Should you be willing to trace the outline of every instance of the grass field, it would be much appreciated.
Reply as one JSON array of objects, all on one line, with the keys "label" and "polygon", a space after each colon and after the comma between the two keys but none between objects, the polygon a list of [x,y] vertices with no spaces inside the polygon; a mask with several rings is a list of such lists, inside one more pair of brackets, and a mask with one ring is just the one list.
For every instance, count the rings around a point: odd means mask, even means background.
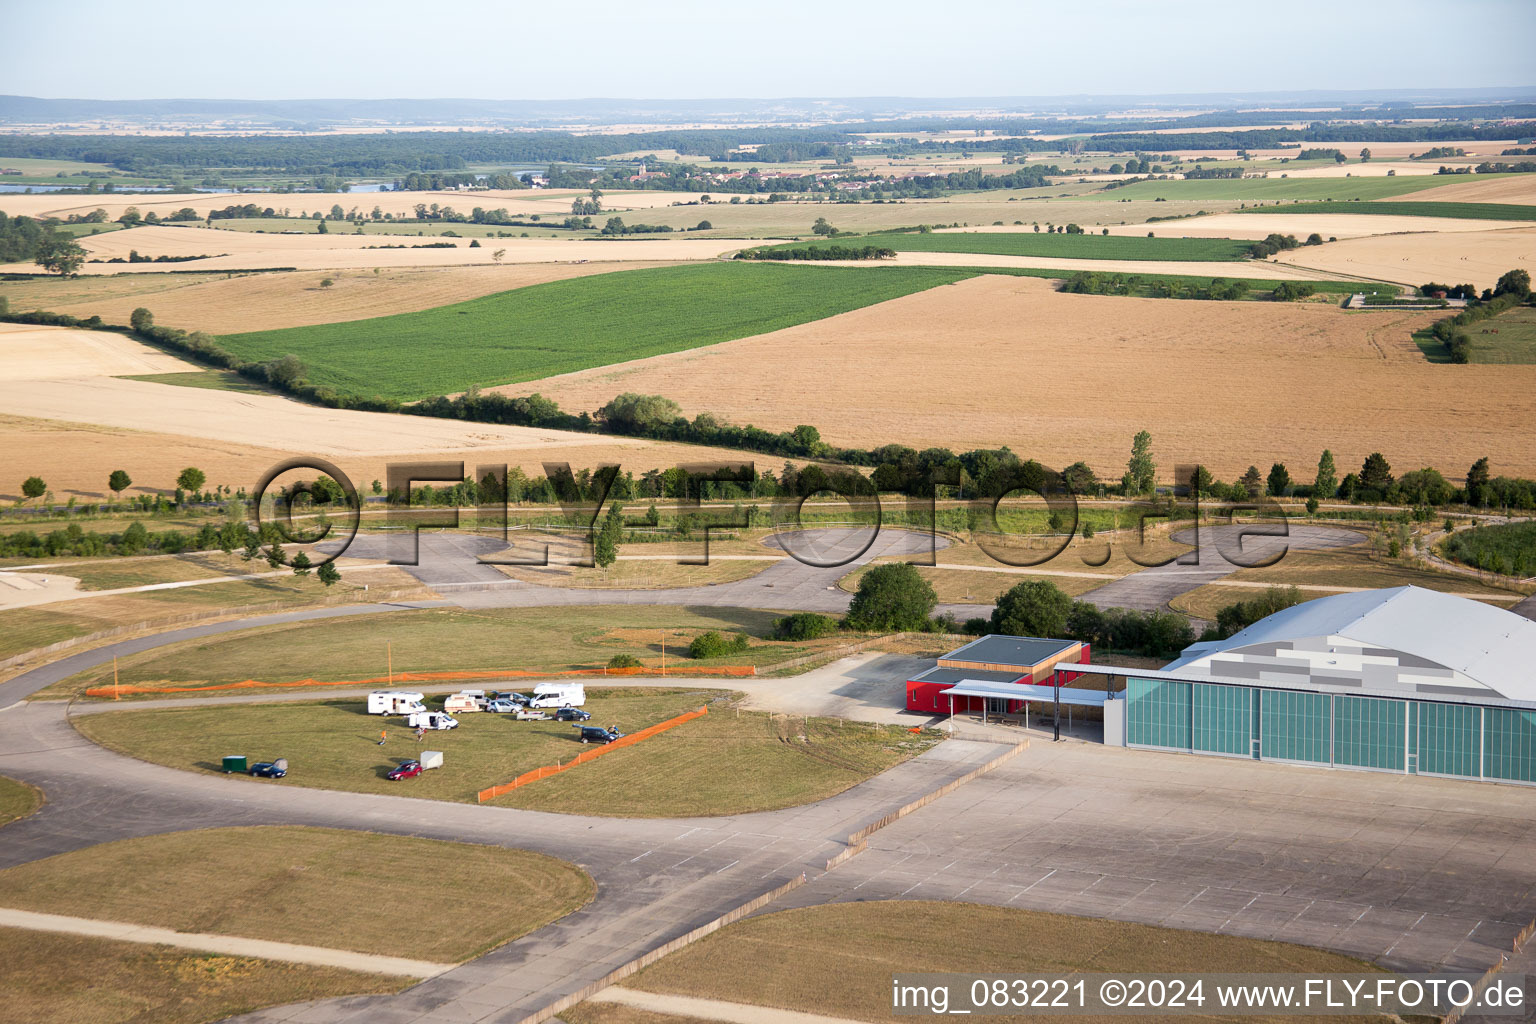
[{"label": "grass field", "polygon": [[768,247],[773,250],[811,247],[822,249],[834,246],[857,247],[872,245],[901,251],[974,253],[1070,259],[1154,260],[1173,261],[1231,261],[1244,259],[1249,243],[1219,239],[1151,238],[1120,235],[1038,233],[1022,228],[1017,232],[906,232],[844,237]]},{"label": "grass field", "polygon": [[7,1019],[35,1024],[72,1024],[128,1021],[161,1024],[204,1024],[268,1006],[351,995],[395,992],[409,984],[409,979],[353,972],[340,969],[186,951],[179,949],[79,936],[0,928],[0,990],[5,993]]},{"label": "grass field", "polygon": [[222,343],[245,359],[267,359],[295,353],[308,365],[312,382],[344,391],[410,400],[484,386],[510,383],[713,344],[820,319],[969,277],[968,272],[918,268],[884,268],[874,273],[861,269],[750,266],[737,263],[654,269],[571,282],[555,282],[416,313],[347,323],[227,336]]},{"label": "grass field", "polygon": [[1512,309],[1491,319],[1469,325],[1465,329],[1473,340],[1470,362],[1482,364],[1536,364],[1536,308],[1525,306]]},{"label": "grass field", "polygon": [[[1119,973],[1232,972],[1360,973],[1378,969],[1354,958],[1291,944],[980,904],[895,900],[813,906],[752,917],[722,929],[661,960],[620,984],[628,988],[809,1012],[864,1021],[902,1020],[891,1015],[891,975],[898,972],[1043,973],[1110,971]],[[572,1024],[608,1024],[601,1004],[585,1003]],[[1116,1017],[1073,1017],[1080,1021],[1112,1021]],[[1010,1021],[1041,1018],[998,1017]],[[1365,1017],[1329,1019],[1364,1021]]]},{"label": "grass field", "polygon": [[[563,812],[638,817],[735,814],[795,805],[832,795],[926,748],[934,739],[900,730],[817,719],[786,719],[759,712],[736,712],[716,691],[589,687],[586,707],[595,722],[629,734],[708,703],[710,714],[555,777],[535,782],[499,799],[497,803]],[[474,803],[478,791],[541,766],[563,761],[592,748],[580,745],[571,722],[519,722],[506,715],[465,713],[457,730],[431,734],[419,744],[400,719],[366,715],[362,697],[315,702],[106,712],[73,719],[82,734],[111,748],[172,767],[218,774],[221,755],[244,750],[254,758],[287,757],[291,772],[285,780],[252,784],[292,785]],[[415,779],[392,783],[383,777],[397,762],[417,755],[423,747],[444,751],[446,764]]]},{"label": "grass field", "polygon": [[[377,591],[413,590],[423,596],[430,594],[400,570],[380,570],[352,579],[348,578],[328,589],[313,574],[302,578],[289,574],[268,579],[210,584],[196,587],[78,599],[38,606],[11,609],[4,612],[5,630],[0,632],[0,657],[8,657],[54,643],[109,629],[146,623],[164,625],[187,618],[215,615],[228,608],[255,608],[263,610],[288,610],[318,603],[325,598],[360,597],[365,582]],[[254,572],[266,567],[261,562]]]},{"label": "grass field", "polygon": [[1389,177],[1383,176],[1340,178],[1283,178],[1273,173],[1267,178],[1172,180],[1144,181],[1079,197],[1083,201],[1106,201],[1160,199],[1168,201],[1207,200],[1247,201],[1252,200],[1368,200],[1388,198],[1428,189],[1436,183],[1433,178],[1414,176]]},{"label": "grass field", "polygon": [[1536,206],[1499,203],[1484,203],[1441,201],[1376,201],[1341,205],[1337,202],[1301,202],[1251,208],[1239,212],[1261,214],[1292,214],[1315,213],[1426,217],[1484,220],[1536,220]]},{"label": "grass field", "polygon": [[[744,632],[754,639],[768,634],[775,613],[736,609],[595,606],[515,609],[431,609],[295,623],[255,629],[125,657],[118,662],[121,683],[199,685],[258,679],[268,681],[368,679],[385,676],[391,655],[395,673],[459,670],[562,669],[603,666],[614,654],[627,653],[650,665],[658,663],[664,640],[670,665],[688,662],[685,649],[692,637],[706,630]],[[749,650],[714,663],[767,665],[816,650],[818,642],[803,644],[755,640]],[[82,672],[42,692],[51,695],[74,695],[111,680],[111,667]],[[183,591],[187,593],[245,584],[218,584]]]},{"label": "grass field", "polygon": [[[447,963],[464,961],[557,920],[591,900],[597,888],[589,875],[574,864],[531,851],[348,830],[282,826],[202,829],[118,840],[0,870],[0,907],[133,923],[190,932],[231,935]],[[381,893],[378,865],[388,864],[391,877],[429,883],[430,898],[415,899],[407,892]],[[382,912],[396,901],[410,910],[409,941],[402,945],[402,922],[394,913]]]},{"label": "grass field", "polygon": [[37,810],[43,803],[42,793],[33,786],[0,775],[0,826],[27,816]]}]

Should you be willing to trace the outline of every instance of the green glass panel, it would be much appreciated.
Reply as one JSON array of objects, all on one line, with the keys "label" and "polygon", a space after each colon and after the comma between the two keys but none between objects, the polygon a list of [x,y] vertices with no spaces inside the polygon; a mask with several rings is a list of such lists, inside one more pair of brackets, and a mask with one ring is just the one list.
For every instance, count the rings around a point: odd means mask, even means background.
[{"label": "green glass panel", "polygon": [[1251,714],[1250,710],[1251,690],[1245,687],[1214,684],[1193,684],[1192,703],[1192,748],[1197,751],[1248,756],[1251,750]]},{"label": "green glass panel", "polygon": [[1536,782],[1536,712],[1504,708],[1484,708],[1484,773],[1486,777],[1513,781]]},{"label": "green glass panel", "polygon": [[1329,695],[1294,691],[1262,690],[1261,695],[1261,722],[1262,754],[1264,758],[1311,762],[1330,764],[1331,717]]},{"label": "green glass panel", "polygon": [[1406,710],[1404,701],[1339,695],[1334,697],[1333,760],[1335,764],[1400,771],[1405,769]]},{"label": "green glass panel", "polygon": [[1474,706],[1415,702],[1417,725],[1415,737],[1418,751],[1417,768],[1419,772],[1473,778],[1478,777],[1480,760],[1479,725],[1480,709]]},{"label": "green glass panel", "polygon": [[1141,679],[1133,677],[1127,680],[1126,716],[1127,744],[1188,750],[1190,747],[1190,684],[1186,682]]}]

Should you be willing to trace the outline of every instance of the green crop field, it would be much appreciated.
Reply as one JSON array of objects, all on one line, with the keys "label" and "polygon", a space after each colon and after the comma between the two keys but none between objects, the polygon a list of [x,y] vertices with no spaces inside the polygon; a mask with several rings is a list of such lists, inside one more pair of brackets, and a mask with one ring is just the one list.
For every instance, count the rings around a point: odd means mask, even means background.
[{"label": "green crop field", "polygon": [[[1268,178],[1171,180],[1152,180],[1075,197],[1083,201],[1106,201],[1160,199],[1169,200],[1274,200],[1291,199],[1314,200],[1341,200],[1389,198],[1446,184],[1445,180],[1430,176],[1323,178],[1284,178],[1272,173]],[[1493,178],[1499,176],[1487,175],[1478,178]]]},{"label": "green crop field", "polygon": [[858,247],[872,245],[904,252],[946,252],[1075,259],[1190,261],[1236,261],[1244,258],[1250,242],[1221,239],[1152,238],[1132,236],[1104,236],[1097,233],[1071,234],[1047,234],[1022,229],[1018,232],[884,233],[768,247],[774,250],[800,248]]},{"label": "green crop field", "polygon": [[1352,203],[1342,206],[1336,202],[1303,202],[1253,208],[1235,212],[1254,213],[1281,213],[1285,214],[1310,213],[1351,214],[1523,221],[1536,220],[1536,206],[1498,203],[1479,203],[1412,201],[1375,201],[1364,203]]},{"label": "green crop field", "polygon": [[[1121,277],[1129,281],[1134,278],[1136,283],[1130,294],[1144,296],[1149,295],[1149,286],[1155,283],[1174,285],[1182,289],[1195,290],[1208,289],[1215,280],[1239,280],[1250,287],[1247,299],[1268,299],[1270,294],[1282,281],[1273,279],[1223,278],[1216,276],[1157,274],[1127,272],[1099,271],[1094,273],[1100,278]],[[1370,295],[1397,296],[1401,290],[1395,285],[1374,282],[1317,280],[1301,282],[1311,285],[1318,294],[1341,296],[1360,293]],[[1052,268],[979,268],[965,268],[977,274],[993,274],[1067,280],[1080,271],[1068,267]]]},{"label": "green crop field", "polygon": [[414,400],[481,386],[509,384],[756,335],[820,319],[974,276],[974,272],[941,268],[831,268],[767,266],[739,262],[639,270],[543,284],[413,313],[358,321],[225,336],[221,343],[243,359],[262,360],[294,354],[306,363],[311,382],[342,392]]}]

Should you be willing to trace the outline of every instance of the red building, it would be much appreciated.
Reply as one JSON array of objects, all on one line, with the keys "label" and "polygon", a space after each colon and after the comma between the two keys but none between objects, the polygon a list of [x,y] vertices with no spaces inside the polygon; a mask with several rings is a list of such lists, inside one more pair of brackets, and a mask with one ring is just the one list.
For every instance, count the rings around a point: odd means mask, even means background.
[{"label": "red building", "polygon": [[[1026,698],[1024,687],[1034,684],[1063,685],[1078,677],[1078,673],[1058,670],[1065,664],[1090,664],[1090,645],[1074,641],[994,635],[989,634],[939,658],[936,666],[907,682],[906,709],[919,712],[1015,714],[1022,710]],[[945,692],[963,683],[999,684],[1005,693],[1008,684],[1020,685],[1021,697],[959,696]],[[1039,703],[1038,691],[1030,691],[1027,699]]]}]

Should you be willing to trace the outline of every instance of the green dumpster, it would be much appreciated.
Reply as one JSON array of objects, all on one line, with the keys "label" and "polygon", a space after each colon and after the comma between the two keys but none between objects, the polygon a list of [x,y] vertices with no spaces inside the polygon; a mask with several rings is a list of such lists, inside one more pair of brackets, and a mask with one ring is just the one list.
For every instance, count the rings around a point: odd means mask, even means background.
[{"label": "green dumpster", "polygon": [[245,773],[248,769],[248,755],[227,755],[222,758],[222,766],[225,773]]}]

